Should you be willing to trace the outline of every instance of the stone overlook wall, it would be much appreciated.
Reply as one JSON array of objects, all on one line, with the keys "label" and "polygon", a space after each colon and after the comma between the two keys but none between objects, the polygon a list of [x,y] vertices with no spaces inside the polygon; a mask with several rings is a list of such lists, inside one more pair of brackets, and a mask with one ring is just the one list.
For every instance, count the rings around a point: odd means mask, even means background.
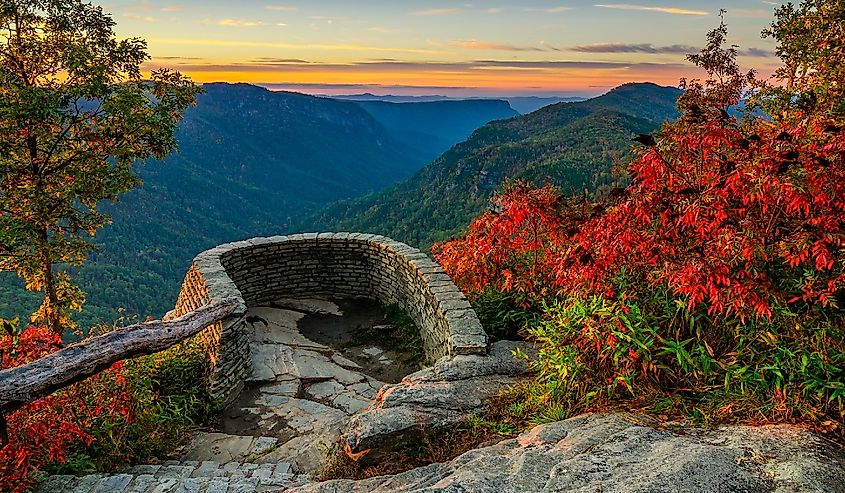
[{"label": "stone overlook wall", "polygon": [[431,360],[462,354],[486,354],[487,336],[469,303],[441,267],[417,249],[382,236],[357,233],[309,233],[253,239],[221,245],[197,255],[186,277],[173,314],[179,316],[214,300],[233,297],[241,300],[242,304],[230,317],[202,333],[201,338],[208,348],[212,363],[211,388],[213,395],[229,400],[237,395],[250,371],[248,338],[244,316],[248,306],[259,306],[280,298],[325,297],[374,299],[403,307],[420,329],[427,357]]}]

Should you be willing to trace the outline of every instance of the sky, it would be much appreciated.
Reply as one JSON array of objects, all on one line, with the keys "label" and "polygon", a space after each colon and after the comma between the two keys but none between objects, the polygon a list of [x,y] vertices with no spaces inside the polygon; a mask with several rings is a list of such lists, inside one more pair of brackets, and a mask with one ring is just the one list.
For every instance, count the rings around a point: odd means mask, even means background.
[{"label": "sky", "polygon": [[653,82],[663,85],[677,85],[680,78],[701,76],[685,60],[685,54],[697,51],[704,43],[706,33],[718,25],[718,10],[725,7],[731,42],[740,47],[740,64],[767,76],[778,64],[772,40],[761,39],[760,32],[771,22],[773,10],[782,2],[757,0],[625,0],[626,4],[610,0],[511,0],[463,2],[408,0],[114,0],[100,4],[115,20],[120,37],[146,38],[151,58],[147,68],[165,67],[177,69],[199,82],[243,82],[316,94],[350,94],[368,92],[377,94],[471,96],[593,96],[626,82]]}]

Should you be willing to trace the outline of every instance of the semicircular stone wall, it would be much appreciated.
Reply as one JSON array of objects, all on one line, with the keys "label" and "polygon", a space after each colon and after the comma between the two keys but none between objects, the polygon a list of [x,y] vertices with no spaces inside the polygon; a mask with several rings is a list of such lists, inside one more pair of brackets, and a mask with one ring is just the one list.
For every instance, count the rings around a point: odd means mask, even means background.
[{"label": "semicircular stone wall", "polygon": [[227,401],[237,396],[250,372],[249,343],[244,315],[248,306],[258,306],[282,298],[326,297],[372,299],[401,306],[419,327],[427,358],[431,360],[462,354],[486,354],[487,336],[477,316],[464,296],[440,266],[419,250],[382,236],[358,233],[309,233],[246,240],[217,246],[198,255],[186,276],[175,309],[168,317],[180,316],[208,303],[225,298],[239,298],[241,305],[234,314],[199,335],[209,351],[212,368],[210,379],[212,395]]}]

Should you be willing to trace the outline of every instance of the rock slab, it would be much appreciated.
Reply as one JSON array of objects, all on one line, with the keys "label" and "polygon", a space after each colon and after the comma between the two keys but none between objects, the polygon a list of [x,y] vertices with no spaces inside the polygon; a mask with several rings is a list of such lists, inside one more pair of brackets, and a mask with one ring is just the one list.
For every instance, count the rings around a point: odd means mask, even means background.
[{"label": "rock slab", "polygon": [[794,493],[800,492],[845,493],[845,453],[842,448],[800,428],[783,425],[758,427],[734,426],[708,430],[691,429],[674,431],[656,429],[641,417],[622,414],[590,414],[538,427],[514,439],[468,452],[450,462],[430,465],[392,476],[383,476],[360,481],[343,480],[309,484],[289,489],[286,493],[406,493],[446,492],[501,493],[547,492],[592,493]]}]

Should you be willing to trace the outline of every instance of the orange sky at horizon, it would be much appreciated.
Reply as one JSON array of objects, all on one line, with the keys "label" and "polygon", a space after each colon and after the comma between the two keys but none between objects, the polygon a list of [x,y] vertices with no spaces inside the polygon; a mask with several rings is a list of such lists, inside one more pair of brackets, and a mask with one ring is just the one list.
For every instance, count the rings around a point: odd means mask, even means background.
[{"label": "orange sky at horizon", "polygon": [[[371,0],[351,3],[340,0],[291,1],[283,5],[257,0],[243,0],[236,5],[218,0],[171,2],[167,0],[115,0],[104,8],[114,15],[120,35],[146,38],[152,58],[147,67],[165,67],[179,70],[198,82],[242,82],[317,94],[372,93],[410,95],[495,96],[540,95],[581,96],[597,95],[625,82],[652,82],[662,85],[677,85],[680,79],[702,76],[684,57],[703,46],[706,33],[718,24],[717,8],[706,0],[656,0],[641,4],[595,4],[586,0],[519,2],[508,0],[469,3]],[[767,76],[778,64],[772,41],[760,39],[759,31],[767,25],[776,2],[757,0],[734,0],[727,16],[732,42],[740,46],[740,63]]]}]

